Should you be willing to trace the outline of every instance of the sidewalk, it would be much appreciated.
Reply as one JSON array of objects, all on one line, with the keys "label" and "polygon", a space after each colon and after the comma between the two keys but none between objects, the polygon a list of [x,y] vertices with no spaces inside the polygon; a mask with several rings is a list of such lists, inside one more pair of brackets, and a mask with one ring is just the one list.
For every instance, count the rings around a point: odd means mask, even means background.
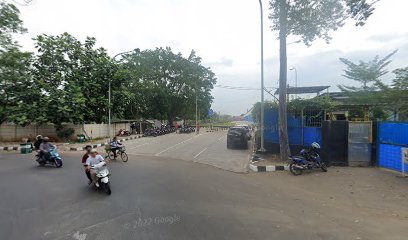
[{"label": "sidewalk", "polygon": [[[105,138],[103,139],[93,140],[82,143],[74,143],[72,144],[68,143],[52,142],[52,144],[57,146],[60,150],[67,151],[83,151],[85,146],[88,145],[92,145],[93,148],[104,146],[109,142],[109,138]],[[20,147],[19,143],[0,143],[0,151],[20,151]],[[118,137],[120,143],[121,142],[137,139],[142,137],[142,135],[130,135],[132,136],[122,137]]]}]

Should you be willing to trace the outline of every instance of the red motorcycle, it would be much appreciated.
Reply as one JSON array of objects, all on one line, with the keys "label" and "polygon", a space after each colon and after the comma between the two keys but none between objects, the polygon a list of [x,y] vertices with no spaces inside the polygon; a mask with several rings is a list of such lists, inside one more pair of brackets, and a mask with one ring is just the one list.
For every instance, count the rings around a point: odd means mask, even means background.
[{"label": "red motorcycle", "polygon": [[131,132],[127,130],[121,129],[120,128],[119,134],[118,132],[117,136],[130,136],[131,134]]}]

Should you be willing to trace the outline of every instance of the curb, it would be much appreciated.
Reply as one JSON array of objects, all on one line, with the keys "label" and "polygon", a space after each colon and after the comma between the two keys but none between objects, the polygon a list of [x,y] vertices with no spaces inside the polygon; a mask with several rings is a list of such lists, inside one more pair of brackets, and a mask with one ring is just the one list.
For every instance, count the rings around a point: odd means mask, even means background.
[{"label": "curb", "polygon": [[0,145],[0,152],[1,150],[4,151],[19,151],[20,149],[20,147],[19,146],[15,146],[1,147]]},{"label": "curb", "polygon": [[[83,147],[68,147],[64,149],[67,151],[84,151],[85,147],[85,146]],[[123,142],[132,140],[142,138],[142,136],[134,136],[136,137],[123,138],[125,139],[118,140],[118,142]],[[93,144],[92,147],[95,148],[101,147],[109,144],[106,141],[105,143]]]},{"label": "curb", "polygon": [[250,164],[249,167],[252,171],[257,172],[268,172],[283,171],[287,171],[289,170],[289,166],[281,165],[274,165],[260,166],[256,166],[252,164]]},{"label": "curb", "polygon": [[[20,151],[20,146],[10,146],[4,147],[0,146],[0,151]],[[63,149],[66,151],[83,151],[85,147],[64,147],[66,148],[60,148]],[[119,140],[119,142],[122,142],[137,139],[142,138],[142,136],[134,136],[136,137],[131,137]],[[97,144],[93,144],[92,147],[95,148],[107,145],[109,143],[101,143]]]}]

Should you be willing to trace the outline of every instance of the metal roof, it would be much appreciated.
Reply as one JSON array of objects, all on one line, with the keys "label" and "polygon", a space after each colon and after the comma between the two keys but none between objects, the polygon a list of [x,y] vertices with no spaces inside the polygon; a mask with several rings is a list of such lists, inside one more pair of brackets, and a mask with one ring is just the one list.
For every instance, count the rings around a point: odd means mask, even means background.
[{"label": "metal roof", "polygon": [[[306,94],[315,93],[319,93],[329,88],[331,86],[312,86],[308,87],[289,87],[285,90],[287,90],[287,94]],[[279,88],[275,91],[275,95],[279,94]]]}]

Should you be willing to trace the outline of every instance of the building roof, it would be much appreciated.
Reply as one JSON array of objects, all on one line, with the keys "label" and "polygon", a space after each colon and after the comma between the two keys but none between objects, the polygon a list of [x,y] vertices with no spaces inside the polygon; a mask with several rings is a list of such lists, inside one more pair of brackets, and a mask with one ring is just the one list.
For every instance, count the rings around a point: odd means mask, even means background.
[{"label": "building roof", "polygon": [[[319,93],[329,88],[331,86],[312,86],[308,87],[288,87],[287,90],[287,94],[304,94]],[[275,95],[279,94],[279,88],[275,91]]]}]

